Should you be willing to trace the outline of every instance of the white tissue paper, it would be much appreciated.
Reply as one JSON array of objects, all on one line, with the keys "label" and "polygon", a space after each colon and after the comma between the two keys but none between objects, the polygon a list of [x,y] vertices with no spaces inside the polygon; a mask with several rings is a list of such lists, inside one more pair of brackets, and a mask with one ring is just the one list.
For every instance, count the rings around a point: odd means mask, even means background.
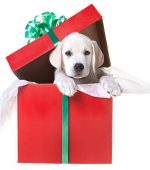
[{"label": "white tissue paper", "polygon": [[19,87],[29,84],[33,84],[33,82],[29,82],[24,80],[17,80],[13,82],[3,93],[0,99],[0,126],[4,125],[3,124],[9,116],[9,114],[10,114],[14,104],[16,104],[16,102],[18,91],[18,87]]},{"label": "white tissue paper", "polygon": [[[108,68],[102,68],[100,69],[108,75],[113,76],[115,80],[119,83],[120,87],[121,87],[122,93],[128,93],[141,94],[145,94],[150,93],[150,84],[137,79],[137,78],[134,77],[117,68],[110,67]],[[4,123],[8,116],[11,112],[11,110],[14,104],[16,104],[17,99],[18,87],[23,86],[29,84],[36,84],[33,82],[31,82],[23,80],[17,80],[5,90],[0,99],[0,126]],[[78,90],[94,97],[105,98],[109,98],[111,97],[102,87],[100,83],[96,83],[92,84],[82,84],[78,85]]]},{"label": "white tissue paper", "polygon": [[107,93],[102,87],[99,83],[95,83],[91,84],[79,84],[78,86],[78,90],[91,96],[101,98],[110,98],[111,97],[110,94]]},{"label": "white tissue paper", "polygon": [[119,83],[120,87],[121,87],[122,93],[127,94],[131,93],[134,94],[149,94],[150,92],[150,83],[145,82],[141,80],[140,80],[134,76],[130,75],[132,74],[127,73],[124,71],[118,68],[114,67],[110,67],[108,68],[101,68],[102,71],[108,75],[109,75],[113,76],[115,80]]}]

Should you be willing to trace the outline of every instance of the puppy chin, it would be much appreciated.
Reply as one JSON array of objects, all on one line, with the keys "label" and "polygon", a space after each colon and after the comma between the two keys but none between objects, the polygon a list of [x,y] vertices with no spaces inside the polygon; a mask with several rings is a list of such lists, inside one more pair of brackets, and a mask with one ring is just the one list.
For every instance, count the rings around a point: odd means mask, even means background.
[{"label": "puppy chin", "polygon": [[88,76],[89,73],[77,73],[79,74],[75,74],[71,76],[72,78],[79,79],[83,78]]},{"label": "puppy chin", "polygon": [[76,76],[71,76],[76,79],[80,79],[86,77],[88,75],[74,75]]}]

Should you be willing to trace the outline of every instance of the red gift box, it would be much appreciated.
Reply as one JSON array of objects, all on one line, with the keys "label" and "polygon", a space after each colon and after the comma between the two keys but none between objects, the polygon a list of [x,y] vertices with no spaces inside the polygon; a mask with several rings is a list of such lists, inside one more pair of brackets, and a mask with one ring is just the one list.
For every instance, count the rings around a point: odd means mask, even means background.
[{"label": "red gift box", "polygon": [[[19,88],[18,99],[18,162],[23,163],[62,163],[62,98],[62,94],[58,90],[55,85],[44,84],[40,85],[36,84],[34,85],[29,85]],[[84,93],[78,91],[74,96],[69,98],[69,152],[68,150],[69,158],[69,163],[111,163],[112,159],[112,98],[98,98],[90,96]]]},{"label": "red gift box", "polygon": [[[23,79],[39,83],[51,83],[53,82],[54,70],[53,66],[49,63],[49,55],[51,51],[55,46],[52,41],[48,35],[49,34],[44,34],[44,35],[18,50],[7,57],[7,60],[12,70],[19,79]],[[93,5],[91,5],[84,9],[53,29],[53,31],[55,35],[58,39],[60,41],[64,38],[71,33],[75,32],[79,32],[86,35],[93,40],[97,41],[97,42],[101,48],[105,58],[103,66],[107,67],[110,66],[110,61],[107,46],[104,29],[102,18],[102,17]]]},{"label": "red gift box", "polygon": [[[18,95],[18,162],[25,163],[62,163],[62,109],[61,111],[62,103],[62,95],[54,85],[38,84],[34,85],[29,85],[19,88]],[[78,91],[73,97],[69,98],[69,123],[68,132],[69,130],[68,147],[69,163],[111,163],[112,157],[112,99],[100,98],[93,97]],[[51,51],[55,46],[48,34],[44,34],[44,35],[13,53],[6,58],[12,70],[18,78],[39,83],[51,83],[54,79],[54,69],[49,62],[49,55]],[[93,40],[97,41],[104,55],[104,62],[103,66],[107,67],[110,66],[110,62],[102,17],[93,5],[91,5],[73,16],[55,28],[52,31],[59,40],[60,41],[72,32],[79,32],[86,35]]]}]

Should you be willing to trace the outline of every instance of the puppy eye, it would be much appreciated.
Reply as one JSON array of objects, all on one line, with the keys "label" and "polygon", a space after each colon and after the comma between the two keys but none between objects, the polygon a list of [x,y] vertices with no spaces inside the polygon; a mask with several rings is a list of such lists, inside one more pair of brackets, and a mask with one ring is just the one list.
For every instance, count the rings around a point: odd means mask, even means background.
[{"label": "puppy eye", "polygon": [[64,53],[68,56],[71,56],[72,54],[72,52],[71,51],[67,51]]},{"label": "puppy eye", "polygon": [[89,55],[90,53],[90,51],[86,50],[85,49],[84,55]]}]

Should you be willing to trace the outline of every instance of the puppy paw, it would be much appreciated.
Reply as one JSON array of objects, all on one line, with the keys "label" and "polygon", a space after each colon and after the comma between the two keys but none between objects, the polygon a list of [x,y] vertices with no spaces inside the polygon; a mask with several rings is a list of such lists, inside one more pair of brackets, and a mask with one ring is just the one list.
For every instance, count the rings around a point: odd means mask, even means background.
[{"label": "puppy paw", "polygon": [[65,95],[69,96],[73,96],[77,91],[77,86],[73,79],[71,78],[64,78],[60,80],[55,83],[62,94],[63,93]]},{"label": "puppy paw", "polygon": [[113,77],[109,76],[102,76],[100,79],[100,83],[104,89],[104,90],[108,91],[106,92],[108,93],[112,96],[117,96],[121,95],[122,92],[120,86],[118,82],[116,81],[115,80]]}]

